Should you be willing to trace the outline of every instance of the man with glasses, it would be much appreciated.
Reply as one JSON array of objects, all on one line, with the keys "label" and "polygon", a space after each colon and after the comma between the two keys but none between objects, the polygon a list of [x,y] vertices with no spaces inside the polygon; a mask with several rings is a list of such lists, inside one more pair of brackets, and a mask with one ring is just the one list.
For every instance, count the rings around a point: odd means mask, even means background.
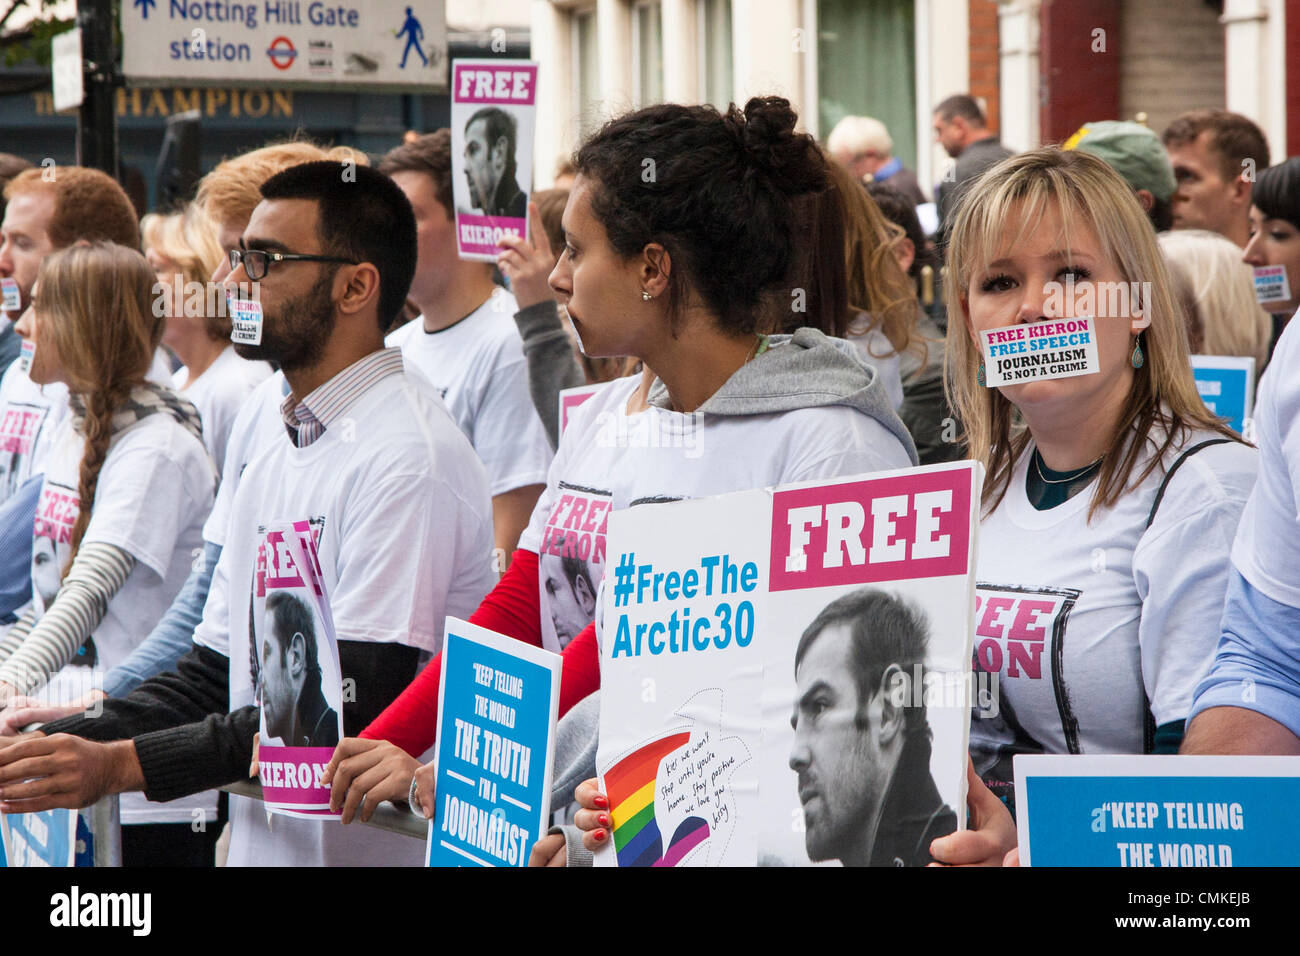
[{"label": "man with glasses", "polygon": [[[239,347],[243,355],[278,361],[291,390],[282,403],[279,437],[250,460],[231,502],[225,540],[192,649],[174,672],[147,681],[126,698],[105,702],[101,717],[64,719],[0,748],[0,787],[10,811],[87,805],[106,794],[143,790],[150,799],[166,799],[246,777],[259,718],[247,662],[266,625],[250,612],[268,564],[285,560],[265,548],[266,526],[286,519],[314,539],[338,644],[343,678],[356,689],[343,703],[344,733],[354,736],[413,678],[420,652],[440,649],[444,615],[469,616],[493,582],[491,514],[483,468],[425,379],[405,372],[399,350],[383,348],[383,332],[402,306],[415,265],[415,225],[408,201],[390,180],[361,166],[345,181],[337,163],[319,162],[293,167],[268,180],[243,236],[229,282],[240,284],[260,273],[261,343]],[[258,802],[231,797],[231,865],[417,864],[422,848],[403,837],[345,828],[328,821],[281,818],[272,827]]]}]

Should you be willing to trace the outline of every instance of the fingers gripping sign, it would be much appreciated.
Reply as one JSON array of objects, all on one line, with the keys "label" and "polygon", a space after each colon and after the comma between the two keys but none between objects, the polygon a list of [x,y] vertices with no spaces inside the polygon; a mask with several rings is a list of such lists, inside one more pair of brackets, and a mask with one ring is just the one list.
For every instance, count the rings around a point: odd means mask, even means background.
[{"label": "fingers gripping sign", "polygon": [[[984,783],[968,760],[967,781],[971,828],[934,840],[931,845],[931,853],[937,863],[931,865],[987,866],[1000,866],[1016,847],[1016,828],[1008,810]],[[1017,856],[1011,865],[1019,865]]]},{"label": "fingers gripping sign", "polygon": [[395,745],[385,741],[354,738],[346,738],[339,743],[322,777],[322,783],[331,787],[330,810],[341,815],[343,824],[351,823],[359,812],[362,823],[369,821],[377,805],[384,800],[399,802],[406,801],[413,775],[419,767],[419,762]]}]

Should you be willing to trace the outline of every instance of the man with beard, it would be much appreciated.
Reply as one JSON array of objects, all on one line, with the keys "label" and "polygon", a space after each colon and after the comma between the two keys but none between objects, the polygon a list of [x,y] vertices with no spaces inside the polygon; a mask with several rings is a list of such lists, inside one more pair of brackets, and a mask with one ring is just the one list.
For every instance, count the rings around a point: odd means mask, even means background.
[{"label": "man with beard", "polygon": [[[0,783],[7,812],[88,805],[106,794],[143,790],[151,800],[164,800],[247,777],[259,718],[246,662],[266,622],[251,620],[247,610],[271,568],[289,574],[283,548],[266,548],[267,525],[288,519],[301,534],[312,533],[324,592],[329,600],[344,682],[351,680],[360,692],[343,704],[344,732],[355,736],[413,675],[418,653],[440,650],[445,615],[469,616],[493,582],[491,510],[483,467],[425,378],[405,372],[399,350],[383,348],[383,333],[402,307],[415,267],[415,224],[410,204],[391,180],[365,167],[313,161],[271,176],[234,254],[230,284],[260,283],[261,342],[240,347],[241,355],[278,361],[291,390],[281,406],[282,433],[248,463],[231,504],[226,537],[194,644],[175,672],[152,678],[125,698],[105,702],[101,716],[67,718],[0,746]],[[258,802],[232,796],[230,865],[417,864],[421,848],[403,837],[347,829],[326,821],[282,817],[272,827]]]},{"label": "man with beard", "polygon": [[516,145],[516,121],[511,115],[496,107],[484,107],[472,115],[465,128],[465,171],[469,186],[471,205],[490,216],[525,218],[527,214],[527,198],[517,183]]},{"label": "man with beard", "polygon": [[334,747],[338,742],[337,714],[329,705],[323,690],[316,625],[309,607],[297,596],[285,591],[276,591],[267,597],[266,612],[270,622],[262,641],[261,696],[266,735],[282,740],[287,747]]},{"label": "man with beard", "polygon": [[791,723],[796,733],[788,764],[798,775],[798,795],[804,811],[806,851],[813,862],[838,858],[847,866],[922,866],[934,861],[928,849],[932,840],[956,830],[956,814],[942,802],[930,772],[930,734],[923,704],[914,704],[910,681],[924,664],[928,624],[920,611],[881,590],[867,588],[844,595],[823,609],[802,635],[795,654],[796,701]]}]

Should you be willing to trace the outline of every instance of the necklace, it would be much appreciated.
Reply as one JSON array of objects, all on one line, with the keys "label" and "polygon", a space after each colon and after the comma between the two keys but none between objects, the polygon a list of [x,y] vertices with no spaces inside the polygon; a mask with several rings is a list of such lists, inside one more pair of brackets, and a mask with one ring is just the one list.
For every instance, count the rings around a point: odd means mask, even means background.
[{"label": "necklace", "polygon": [[747,364],[757,356],[760,347],[764,341],[764,337],[755,333],[755,341],[746,359],[744,364]]},{"label": "necklace", "polygon": [[1036,447],[1033,454],[1034,464],[1040,478],[1046,484],[1062,484],[1076,481],[1098,467],[1104,458],[1104,455],[1070,475],[1061,479],[1049,479],[1045,476],[1041,463],[1041,456]]}]

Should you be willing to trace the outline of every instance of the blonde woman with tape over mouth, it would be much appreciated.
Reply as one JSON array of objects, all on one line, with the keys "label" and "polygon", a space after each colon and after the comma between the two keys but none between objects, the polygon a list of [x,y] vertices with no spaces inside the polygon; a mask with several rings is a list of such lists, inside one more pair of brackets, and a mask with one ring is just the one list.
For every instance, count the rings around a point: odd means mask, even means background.
[{"label": "blonde woman with tape over mouth", "polygon": [[[951,864],[999,864],[1015,842],[1012,760],[1014,753],[1176,753],[1196,685],[1213,659],[1228,579],[1230,544],[1256,476],[1257,453],[1206,409],[1194,388],[1184,323],[1163,259],[1141,208],[1117,173],[1089,154],[1045,148],[1014,156],[986,172],[959,207],[948,249],[947,378],[954,408],[967,429],[970,453],[987,467],[980,534],[973,666],[993,677],[997,707],[983,708],[972,717],[971,829],[934,841],[934,859]],[[980,332],[1084,315],[1096,320],[1097,371],[987,388],[989,375]],[[1120,302],[1117,315],[1097,315],[1097,303]],[[1127,300],[1107,293],[1118,288],[1141,291]]]}]

